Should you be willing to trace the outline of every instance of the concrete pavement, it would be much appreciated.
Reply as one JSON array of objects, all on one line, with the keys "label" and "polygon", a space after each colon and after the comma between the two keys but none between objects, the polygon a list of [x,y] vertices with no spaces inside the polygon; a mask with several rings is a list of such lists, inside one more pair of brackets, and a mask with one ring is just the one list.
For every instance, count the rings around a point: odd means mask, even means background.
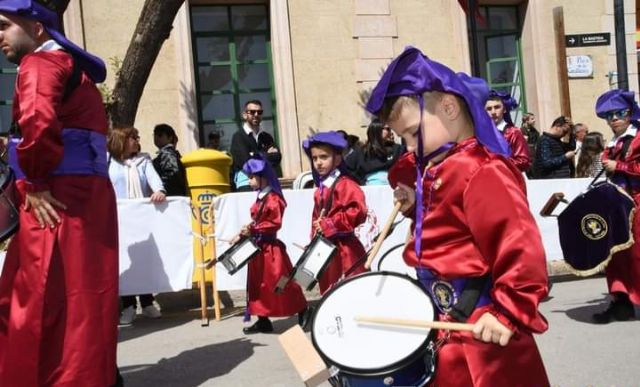
[{"label": "concrete pavement", "polygon": [[[127,387],[152,386],[156,387],[183,386],[302,386],[301,382],[277,340],[277,334],[244,336],[242,332],[242,308],[223,309],[225,316],[221,322],[212,321],[208,327],[200,327],[199,311],[184,311],[173,308],[161,320],[150,320],[140,317],[133,326],[120,328],[119,362]],[[638,333],[640,321],[635,321],[598,326],[590,322],[590,315],[605,307],[605,278],[597,278],[555,283],[550,298],[540,308],[551,324],[548,333],[536,337],[553,386],[568,387],[607,387],[640,386],[640,337]],[[281,333],[296,323],[295,318],[275,320],[275,332]],[[513,386],[526,386],[526,381],[521,382]]]}]

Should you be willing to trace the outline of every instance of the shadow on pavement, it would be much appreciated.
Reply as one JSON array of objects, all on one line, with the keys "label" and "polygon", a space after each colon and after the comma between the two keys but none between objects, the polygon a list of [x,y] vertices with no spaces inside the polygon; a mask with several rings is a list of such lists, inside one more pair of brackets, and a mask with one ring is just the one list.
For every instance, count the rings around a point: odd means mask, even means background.
[{"label": "shadow on pavement", "polygon": [[131,326],[119,326],[118,331],[118,342],[120,343],[137,338],[142,336],[160,331],[174,328],[200,318],[200,314],[199,311],[191,311],[178,314],[166,314],[158,319],[150,319],[139,315]]},{"label": "shadow on pavement", "polygon": [[607,307],[609,303],[609,299],[606,295],[601,299],[597,299],[586,301],[586,305],[581,305],[581,306],[565,310],[554,310],[553,312],[561,313],[565,313],[570,319],[580,322],[596,325],[592,318],[593,314],[604,311]]},{"label": "shadow on pavement", "polygon": [[162,387],[172,387],[176,386],[187,387],[196,387],[211,379],[227,374],[246,359],[253,355],[255,347],[264,345],[253,342],[247,338],[241,338],[226,342],[204,346],[183,352],[173,358],[161,359],[157,364],[145,364],[123,367],[120,371],[127,387],[147,386]]}]

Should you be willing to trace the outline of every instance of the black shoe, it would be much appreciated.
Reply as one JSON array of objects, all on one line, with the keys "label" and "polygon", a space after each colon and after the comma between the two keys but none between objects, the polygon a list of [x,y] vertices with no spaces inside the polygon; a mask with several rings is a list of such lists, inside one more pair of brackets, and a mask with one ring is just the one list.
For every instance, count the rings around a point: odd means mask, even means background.
[{"label": "black shoe", "polygon": [[248,327],[243,328],[243,333],[246,334],[265,333],[269,333],[273,332],[273,327],[271,322],[268,318],[264,317],[259,317],[258,321],[252,325]]},{"label": "black shoe", "polygon": [[600,324],[607,324],[613,321],[627,321],[634,318],[635,314],[634,307],[632,303],[626,300],[622,301],[615,301],[611,302],[608,308],[603,312],[597,313],[593,315],[593,319],[595,323]]}]

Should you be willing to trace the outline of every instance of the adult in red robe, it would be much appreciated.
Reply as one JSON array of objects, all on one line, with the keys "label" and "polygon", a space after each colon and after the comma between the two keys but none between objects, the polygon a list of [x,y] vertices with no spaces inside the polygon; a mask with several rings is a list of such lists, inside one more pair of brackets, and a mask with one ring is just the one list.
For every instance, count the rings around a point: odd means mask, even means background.
[{"label": "adult in red robe", "polygon": [[26,1],[0,1],[0,43],[7,58],[20,65],[13,104],[13,118],[23,138],[11,140],[10,162],[18,178],[20,228],[10,244],[0,281],[0,383],[3,387],[70,386],[111,386],[115,383],[118,307],[118,266],[117,221],[115,197],[106,172],[106,141],[107,121],[100,94],[94,84],[104,79],[104,63],[67,41],[57,30],[57,15],[36,2]]},{"label": "adult in red robe", "polygon": [[[606,120],[613,132],[613,137],[602,154],[603,166],[612,181],[622,187],[632,196],[637,207],[640,202],[640,139],[637,135],[638,125],[637,121],[640,117],[640,109],[634,98],[634,92],[616,89],[606,92],[598,98],[596,105],[596,112],[598,116]],[[615,253],[605,270],[609,292],[613,299],[605,311],[593,315],[595,323],[608,323],[612,321],[627,321],[635,316],[634,305],[640,305],[640,242],[640,217],[636,209],[631,230],[635,243],[628,249]]]},{"label": "adult in red robe", "polygon": [[511,160],[521,172],[525,172],[530,168],[532,163],[527,142],[521,129],[514,124],[510,115],[511,110],[518,106],[517,102],[509,94],[491,90],[488,98],[485,104],[485,109],[493,121],[497,128],[504,136],[511,150]]}]

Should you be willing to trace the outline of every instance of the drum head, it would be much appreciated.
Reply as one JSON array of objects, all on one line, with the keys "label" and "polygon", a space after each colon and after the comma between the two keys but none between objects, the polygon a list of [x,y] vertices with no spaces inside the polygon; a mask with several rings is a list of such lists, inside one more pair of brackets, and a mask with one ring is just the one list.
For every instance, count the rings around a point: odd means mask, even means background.
[{"label": "drum head", "polygon": [[388,271],[407,275],[414,279],[417,279],[416,269],[409,266],[405,263],[403,256],[405,245],[404,243],[392,247],[386,252],[384,254],[379,260],[377,266],[377,271]]},{"label": "drum head", "polygon": [[338,367],[344,372],[359,375],[378,375],[394,371],[406,365],[426,350],[431,337],[431,330],[422,328],[413,328],[359,323],[355,321],[355,317],[386,317],[416,320],[433,321],[435,317],[434,307],[430,298],[418,282],[400,274],[385,272],[372,272],[359,275],[346,280],[328,292],[321,301],[314,316],[311,329],[313,344],[326,361]]}]

